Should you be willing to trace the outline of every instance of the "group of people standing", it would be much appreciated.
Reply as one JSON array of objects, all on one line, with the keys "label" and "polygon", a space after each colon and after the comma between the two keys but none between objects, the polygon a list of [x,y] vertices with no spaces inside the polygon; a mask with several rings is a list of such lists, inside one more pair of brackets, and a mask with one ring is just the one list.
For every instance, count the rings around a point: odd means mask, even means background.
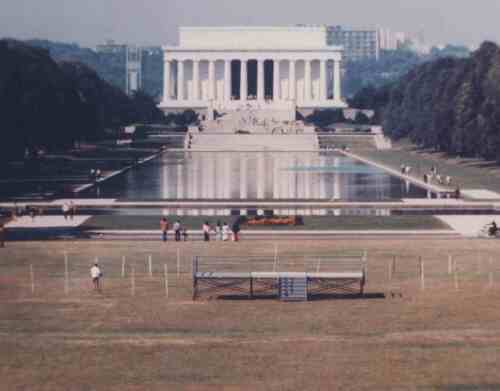
[{"label": "group of people standing", "polygon": [[[215,239],[222,241],[229,241],[227,240],[239,241],[240,225],[239,219],[234,221],[231,227],[225,222],[217,221],[216,225],[212,226],[208,221],[205,221],[202,226],[203,237],[204,241],[210,241],[211,237],[211,234],[215,234]],[[188,241],[188,232],[186,227],[182,225],[180,221],[176,220],[172,227],[175,241]],[[170,224],[165,216],[160,219],[160,229],[162,234],[161,238],[164,243],[168,240],[168,233],[170,229]]]},{"label": "group of people standing", "polygon": [[101,179],[102,179],[102,174],[101,170],[97,168],[98,169],[91,169],[89,175],[89,179],[93,182],[95,182]]},{"label": "group of people standing", "polygon": [[[173,225],[172,230],[173,228],[175,241],[181,241],[181,236],[183,241],[187,241],[188,237],[188,232],[186,227],[183,227],[180,221],[176,220]],[[165,243],[168,238],[168,232],[170,228],[170,224],[166,218],[162,217],[160,221],[160,227],[162,234],[162,239]]]},{"label": "group of people standing", "polygon": [[68,218],[72,221],[76,213],[76,205],[72,202],[74,201],[65,201],[61,207],[64,219],[67,220]]},{"label": "group of people standing", "polygon": [[222,223],[218,220],[215,227],[211,226],[207,220],[204,224],[202,228],[204,236],[204,241],[210,241],[210,233],[215,233],[215,239],[219,241],[226,241],[230,240],[230,238],[234,241],[239,241],[240,223],[238,219],[233,223],[231,229],[226,222]]},{"label": "group of people standing", "polygon": [[[423,174],[423,180],[425,184],[431,184],[434,180],[437,184],[450,187],[453,184],[452,179],[449,175],[443,175],[439,173],[437,167],[433,165],[430,170],[430,171]],[[412,168],[405,164],[401,164],[400,168],[401,170],[401,174],[404,175],[409,176],[411,172]],[[452,197],[458,198],[462,197],[461,196],[460,186],[456,185],[455,190],[452,195]]]},{"label": "group of people standing", "polygon": [[439,174],[436,166],[432,166],[430,171],[429,173],[425,173],[423,177],[425,183],[429,183],[433,180],[435,180],[438,184],[442,185],[451,186],[452,182],[452,178],[448,175],[444,176],[444,175]]}]

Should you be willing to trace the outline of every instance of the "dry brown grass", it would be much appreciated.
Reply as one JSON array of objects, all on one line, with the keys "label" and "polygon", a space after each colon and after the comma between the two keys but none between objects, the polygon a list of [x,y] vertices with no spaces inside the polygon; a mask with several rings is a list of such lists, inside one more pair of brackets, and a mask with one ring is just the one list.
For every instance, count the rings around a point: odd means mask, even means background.
[{"label": "dry brown grass", "polygon": [[[191,301],[190,261],[193,255],[272,255],[274,242],[209,243],[195,242],[181,243],[182,265],[180,277],[176,276],[176,245],[153,242],[61,242],[11,243],[0,251],[0,390],[170,390],[357,389],[500,389],[500,374],[497,370],[500,348],[500,240],[421,240],[416,238],[407,240],[395,239],[308,241],[278,241],[281,256],[310,253],[320,254],[367,249],[369,258],[368,294],[383,293],[387,298],[327,300],[291,304],[272,300],[225,300]],[[88,271],[91,262],[98,255],[105,274],[103,293],[91,292]],[[131,296],[129,266],[125,280],[121,275],[121,256],[126,254],[128,264],[136,264],[136,296]],[[70,268],[70,293],[64,295],[64,251],[68,251]],[[454,276],[447,273],[449,253],[457,259],[459,290],[455,289]],[[425,261],[426,291],[421,291],[417,263],[419,255]],[[163,262],[169,265],[169,300],[164,297]],[[398,256],[394,279],[388,282],[388,266],[394,255]],[[146,257],[153,255],[154,275],[151,279],[147,274]],[[32,262],[35,272],[35,295],[31,294],[29,267]],[[402,298],[392,298],[391,292],[402,293]],[[490,274],[494,285],[489,288]]]}]

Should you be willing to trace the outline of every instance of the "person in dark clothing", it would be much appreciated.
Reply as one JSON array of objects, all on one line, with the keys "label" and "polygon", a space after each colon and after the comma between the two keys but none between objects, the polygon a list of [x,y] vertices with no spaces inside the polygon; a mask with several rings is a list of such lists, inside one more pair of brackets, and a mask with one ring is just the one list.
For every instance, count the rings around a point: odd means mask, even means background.
[{"label": "person in dark clothing", "polygon": [[166,242],[167,240],[167,236],[169,225],[167,219],[164,217],[162,217],[160,221],[160,227],[162,234],[162,238],[163,242]]},{"label": "person in dark clothing", "polygon": [[181,224],[179,220],[178,220],[174,223],[173,230],[174,228],[175,237],[175,241],[181,241],[181,232],[182,228]]},{"label": "person in dark clothing", "polygon": [[239,219],[235,220],[235,221],[232,226],[233,237],[233,241],[237,242],[238,241],[239,241],[240,223]]},{"label": "person in dark clothing", "polygon": [[4,224],[0,224],[0,248],[6,247],[5,246],[5,238],[6,234]]},{"label": "person in dark clothing", "polygon": [[493,221],[490,226],[488,232],[489,230],[489,236],[496,237],[496,236],[498,232],[498,227],[495,221]]},{"label": "person in dark clothing", "polygon": [[206,242],[210,241],[210,232],[211,228],[207,220],[203,225],[202,228],[203,233],[204,237],[204,241]]}]

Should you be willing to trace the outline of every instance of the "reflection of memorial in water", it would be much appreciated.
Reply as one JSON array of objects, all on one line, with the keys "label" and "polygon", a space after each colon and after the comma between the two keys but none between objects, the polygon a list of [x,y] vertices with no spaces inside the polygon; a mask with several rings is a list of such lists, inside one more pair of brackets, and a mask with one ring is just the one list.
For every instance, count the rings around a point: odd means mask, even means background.
[{"label": "reflection of memorial in water", "polygon": [[[235,199],[248,200],[349,200],[363,199],[382,200],[391,198],[391,177],[383,173],[362,171],[363,165],[334,154],[305,153],[301,154],[255,152],[257,153],[188,153],[183,158],[169,159],[161,165],[161,199],[213,200]],[[402,191],[410,190],[404,185]],[[202,211],[203,215],[209,211]]]},{"label": "reflection of memorial in water", "polygon": [[[101,197],[137,201],[160,200],[218,201],[231,200],[244,202],[243,209],[251,208],[253,202],[272,201],[320,200],[327,201],[383,201],[398,200],[402,198],[426,198],[426,191],[392,176],[377,168],[372,167],[335,153],[305,152],[167,152],[155,160],[104,183],[100,187]],[[226,214],[231,211],[207,204],[189,212],[193,214]],[[289,214],[286,204],[271,206],[275,210],[279,209],[279,214]],[[303,215],[327,213],[318,208],[313,210],[303,210]],[[96,188],[83,193],[87,197],[96,197]]]}]

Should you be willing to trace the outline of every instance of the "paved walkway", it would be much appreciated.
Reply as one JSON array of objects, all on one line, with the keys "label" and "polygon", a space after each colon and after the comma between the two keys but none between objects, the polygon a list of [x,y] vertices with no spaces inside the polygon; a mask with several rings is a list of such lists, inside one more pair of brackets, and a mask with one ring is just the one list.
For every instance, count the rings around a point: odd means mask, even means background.
[{"label": "paved walkway", "polygon": [[86,216],[78,215],[71,219],[66,219],[62,216],[38,216],[33,219],[31,217],[27,216],[18,217],[16,220],[13,220],[6,224],[6,227],[12,229],[20,228],[25,229],[34,229],[57,228],[74,228],[78,227],[84,223],[93,216]]},{"label": "paved walkway", "polygon": [[381,169],[405,181],[408,181],[420,187],[435,193],[445,193],[450,192],[450,189],[435,184],[427,183],[413,176],[406,175],[402,174],[399,170],[393,169],[393,168],[374,161],[360,156],[353,153],[342,150],[336,150],[346,156],[364,163]]},{"label": "paved walkway", "polygon": [[475,215],[457,216],[443,215],[439,215],[434,217],[436,217],[451,227],[457,232],[466,237],[478,237],[480,232],[482,228],[489,224],[493,221],[500,225],[500,215]]},{"label": "paved walkway", "polygon": [[500,200],[500,194],[486,189],[465,189],[461,191],[463,196],[467,197],[467,198],[483,200]]},{"label": "paved walkway", "polygon": [[[460,236],[456,232],[451,230],[352,230],[242,230],[240,234],[243,239],[283,239],[292,237],[298,239],[325,239],[337,237],[357,237],[361,236],[366,237],[383,237],[387,236],[394,237],[441,237],[454,238]],[[130,239],[134,240],[145,239],[160,239],[161,234],[159,230],[93,230],[85,232],[95,238],[114,239]],[[200,230],[188,230],[189,240],[201,240],[204,233]],[[173,239],[174,233],[169,231],[169,240]],[[211,240],[215,240],[214,235]]]},{"label": "paved walkway", "polygon": [[[71,199],[77,207],[87,207],[140,208],[144,207],[159,208],[208,208],[239,209],[258,208],[265,209],[298,208],[304,207],[309,208],[329,208],[333,209],[348,208],[399,208],[403,209],[416,207],[427,208],[448,208],[452,207],[489,208],[500,208],[500,202],[447,199],[406,199],[399,201],[385,201],[365,202],[361,201],[303,200],[224,200],[220,199],[206,200],[185,200],[139,201],[121,201],[114,199],[78,199]],[[28,202],[18,202],[17,206],[21,208],[26,205],[49,208],[60,206],[65,202],[64,198],[52,201]],[[11,209],[17,205],[12,202],[2,202],[0,207]]]},{"label": "paved walkway", "polygon": [[158,156],[164,152],[160,151],[149,156],[138,160],[137,163],[127,166],[122,169],[110,172],[110,173],[99,179],[94,183],[89,183],[83,184],[79,186],[74,189],[74,193],[79,193],[84,191],[117,176],[122,174],[135,167],[141,165],[154,159]]}]

